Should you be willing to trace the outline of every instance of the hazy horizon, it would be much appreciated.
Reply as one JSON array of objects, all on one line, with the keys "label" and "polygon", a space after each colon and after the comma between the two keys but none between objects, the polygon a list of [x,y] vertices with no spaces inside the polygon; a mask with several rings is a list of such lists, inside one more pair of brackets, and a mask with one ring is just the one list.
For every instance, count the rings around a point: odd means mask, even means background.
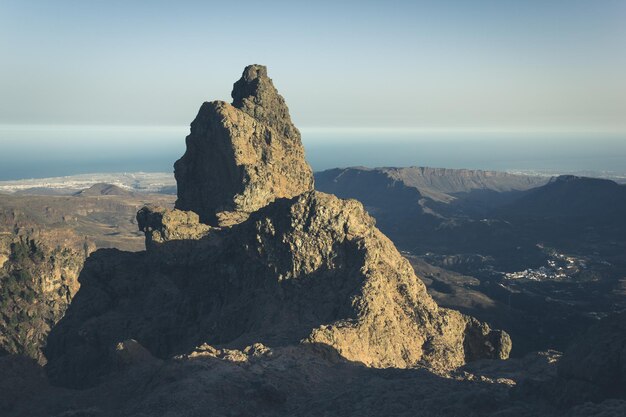
[{"label": "hazy horizon", "polygon": [[626,86],[622,78],[626,70],[626,2],[611,0],[596,3],[581,0],[538,2],[527,8],[511,1],[411,1],[285,2],[281,1],[222,3],[194,1],[168,2],[145,2],[0,1],[0,52],[4,58],[0,71],[0,124],[188,125],[203,100],[229,100],[232,87],[246,64],[267,64],[270,76],[289,105],[296,126],[388,128],[392,127],[511,128],[590,130],[625,130]]},{"label": "hazy horizon", "polygon": [[267,64],[269,75],[288,104],[293,121],[301,129],[308,159],[315,170],[351,165],[380,166],[428,165],[441,167],[508,170],[623,171],[626,166],[626,24],[626,2],[611,0],[599,2],[557,0],[524,7],[513,1],[403,1],[391,2],[362,1],[298,3],[282,1],[223,3],[193,1],[169,2],[141,2],[17,1],[0,1],[0,140],[0,179],[45,177],[63,174],[126,170],[168,171],[184,151],[184,139],[202,101],[229,100],[232,86],[248,63]]},{"label": "hazy horizon", "polygon": [[[301,129],[307,159],[315,171],[338,167],[359,166],[422,166],[510,171],[537,171],[561,173],[588,171],[626,174],[626,134],[622,132],[582,132],[521,130],[467,129],[421,129],[305,128]],[[3,151],[0,155],[0,180],[10,180],[51,177],[101,172],[172,172],[174,163],[185,151],[185,137],[189,132],[189,126],[38,126],[0,125],[0,140],[3,144]]]}]

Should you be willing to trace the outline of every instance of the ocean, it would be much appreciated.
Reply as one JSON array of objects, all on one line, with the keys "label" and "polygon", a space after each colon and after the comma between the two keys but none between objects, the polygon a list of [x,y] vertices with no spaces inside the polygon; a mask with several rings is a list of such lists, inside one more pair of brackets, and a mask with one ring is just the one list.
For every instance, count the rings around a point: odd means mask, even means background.
[{"label": "ocean", "polygon": [[[620,176],[626,175],[626,132],[553,132],[476,130],[301,128],[307,157],[314,170],[352,166],[422,166],[550,173],[603,173]],[[86,173],[127,172],[172,172],[174,161],[182,155],[185,149],[184,137],[189,133],[189,127],[87,126],[48,126],[0,125],[0,180],[54,177]]]}]

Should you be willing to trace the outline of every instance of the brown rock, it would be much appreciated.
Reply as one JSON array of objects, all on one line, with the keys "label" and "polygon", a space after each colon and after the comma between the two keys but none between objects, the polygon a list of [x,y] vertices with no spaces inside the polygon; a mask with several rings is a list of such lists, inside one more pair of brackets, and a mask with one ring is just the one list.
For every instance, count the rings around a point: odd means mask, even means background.
[{"label": "brown rock", "polygon": [[48,385],[42,374],[6,360],[15,358],[0,358],[0,393],[0,416],[84,416],[105,417],[186,416],[190,417],[221,416],[250,416],[283,417],[291,416],[398,417],[431,416],[445,417],[474,416],[512,417],[623,416],[624,404],[611,407],[613,414],[593,412],[599,408],[587,405],[581,412],[556,412],[539,403],[509,396],[511,384],[524,377],[516,372],[508,372],[508,367],[514,363],[524,370],[529,363],[516,361],[491,361],[485,375],[481,372],[455,374],[452,378],[441,377],[422,369],[377,369],[320,356],[320,350],[309,345],[286,346],[270,349],[257,345],[240,350],[203,345],[190,354],[163,361],[146,362],[124,367],[91,389],[67,389]]},{"label": "brown rock", "polygon": [[281,346],[300,343],[330,348],[346,360],[380,368],[388,367],[405,368],[421,365],[437,370],[447,370],[478,358],[507,358],[511,342],[505,333],[490,330],[488,326],[458,312],[438,307],[414,273],[410,264],[377,228],[360,203],[317,192],[309,192],[295,198],[279,200],[253,214],[245,222],[232,227],[212,230],[210,234],[197,240],[166,241],[145,253],[99,252],[88,261],[81,277],[82,286],[63,322],[55,328],[48,340],[49,371],[58,381],[67,384],[83,383],[108,371],[108,352],[120,339],[133,338],[155,355],[162,358],[189,351],[202,343],[240,348],[258,342],[271,346]]},{"label": "brown rock", "polygon": [[188,239],[197,240],[204,236],[211,230],[210,226],[200,223],[198,214],[190,211],[170,210],[156,206],[144,206],[137,214],[137,220],[139,229],[145,233],[146,239],[146,247],[172,240],[183,240]]},{"label": "brown rock", "polygon": [[265,66],[253,65],[245,68],[241,79],[235,83],[232,95],[234,100],[232,105],[221,101],[205,102],[191,126],[191,133],[186,139],[187,151],[175,165],[175,174],[178,185],[177,209],[197,212],[203,223],[226,226],[238,223],[246,219],[250,214],[278,198],[289,198],[313,189],[313,174],[305,159],[300,134],[290,120],[288,108],[268,77]]},{"label": "brown rock", "polygon": [[[459,312],[438,307],[409,263],[379,230],[360,202],[312,191],[311,171],[304,158],[300,137],[290,121],[283,99],[276,93],[263,67],[249,66],[233,91],[234,106],[221,102],[205,103],[193,125],[184,157],[176,163],[179,198],[176,211],[146,207],[137,214],[140,228],[146,232],[147,253],[100,251],[89,259],[81,275],[82,286],[64,320],[51,332],[46,350],[49,374],[59,383],[73,385],[93,383],[110,371],[111,352],[119,340],[134,339],[159,359],[184,354],[203,344],[234,349],[260,342],[270,347],[303,344],[324,355],[377,368],[425,366],[435,370],[447,370],[479,358],[507,359],[511,346],[509,336]],[[212,227],[203,224],[203,220],[229,227]]]}]

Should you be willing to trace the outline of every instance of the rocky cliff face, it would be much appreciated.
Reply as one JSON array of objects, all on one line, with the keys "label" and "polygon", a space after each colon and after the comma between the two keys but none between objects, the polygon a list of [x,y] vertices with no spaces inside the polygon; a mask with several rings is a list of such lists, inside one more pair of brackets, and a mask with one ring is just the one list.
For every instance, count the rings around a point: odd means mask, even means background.
[{"label": "rocky cliff face", "polygon": [[78,276],[85,259],[93,249],[93,245],[86,242],[67,229],[45,231],[25,229],[0,234],[0,312],[0,352],[25,355],[35,359],[42,364],[46,361],[41,351],[49,331],[63,316],[72,298],[79,288]]},{"label": "rocky cliff face", "polygon": [[[106,371],[116,343],[132,337],[160,358],[187,351],[203,343],[241,347],[256,342],[277,346],[304,343],[331,348],[348,360],[376,367],[410,367],[421,365],[440,370],[453,368],[478,358],[507,358],[511,343],[506,333],[492,330],[486,325],[457,312],[437,307],[408,263],[385,236],[378,231],[360,203],[310,191],[292,199],[281,199],[255,213],[246,221],[230,228],[207,230],[206,225],[183,222],[187,231],[177,236],[160,231],[171,229],[168,216],[161,216],[160,210],[144,211],[139,224],[148,232],[149,252],[143,253],[99,252],[88,261],[81,277],[82,287],[66,317],[50,336],[46,352],[53,375],[64,374],[62,382],[85,381]],[[154,226],[158,217],[166,220],[162,226]],[[188,238],[203,235],[198,241]]]},{"label": "rocky cliff face", "polygon": [[292,123],[284,100],[277,92],[264,66],[252,65],[246,67],[240,80],[235,83],[232,93],[233,101],[232,105],[221,101],[205,102],[191,125],[191,133],[186,139],[187,151],[175,165],[175,174],[178,186],[177,209],[196,212],[204,223],[223,226],[241,222],[253,212],[278,198],[293,197],[313,188],[313,174],[305,159],[299,131]]},{"label": "rocky cliff face", "polygon": [[234,106],[219,102],[205,103],[193,124],[185,156],[175,164],[180,196],[175,211],[149,206],[138,212],[138,225],[146,234],[147,252],[98,251],[88,260],[81,275],[81,288],[65,317],[49,336],[47,350],[49,376],[61,384],[77,386],[95,382],[115,368],[117,344],[132,338],[159,359],[187,353],[204,343],[238,349],[259,342],[273,347],[304,344],[320,352],[374,368],[407,368],[421,366],[443,371],[480,358],[507,358],[512,344],[508,335],[461,313],[438,307],[414,272],[387,237],[379,231],[360,203],[312,191],[311,170],[305,162],[299,135],[289,119],[286,106],[271,84],[264,67],[250,66],[234,87]]}]

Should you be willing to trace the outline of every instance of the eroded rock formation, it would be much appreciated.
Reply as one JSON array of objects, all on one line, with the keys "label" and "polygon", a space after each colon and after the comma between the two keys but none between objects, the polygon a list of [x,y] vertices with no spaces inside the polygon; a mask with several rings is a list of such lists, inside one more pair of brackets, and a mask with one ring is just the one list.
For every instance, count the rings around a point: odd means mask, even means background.
[{"label": "eroded rock formation", "polygon": [[80,279],[82,286],[65,317],[50,335],[46,351],[49,374],[59,383],[76,386],[93,383],[112,370],[119,342],[132,339],[160,359],[186,354],[204,343],[235,349],[260,342],[271,347],[302,344],[349,361],[377,368],[422,366],[443,371],[480,358],[506,359],[512,345],[508,335],[459,312],[438,307],[414,272],[389,239],[382,234],[359,202],[312,191],[311,171],[304,158],[300,137],[290,120],[284,102],[273,87],[263,66],[250,66],[234,87],[234,106],[221,102],[205,103],[193,125],[185,156],[175,164],[180,196],[174,211],[149,206],[138,213],[139,228],[146,232],[147,252],[99,251],[87,261]]},{"label": "eroded rock formation", "polygon": [[278,94],[264,66],[253,65],[246,67],[240,80],[235,83],[232,93],[233,105],[222,101],[204,102],[191,126],[191,133],[186,139],[187,151],[175,164],[175,174],[178,186],[177,209],[194,211],[199,215],[202,222],[213,225],[229,225],[241,222],[250,214],[278,198],[293,197],[313,189],[313,174],[305,159],[299,131],[292,123],[283,97]]}]

